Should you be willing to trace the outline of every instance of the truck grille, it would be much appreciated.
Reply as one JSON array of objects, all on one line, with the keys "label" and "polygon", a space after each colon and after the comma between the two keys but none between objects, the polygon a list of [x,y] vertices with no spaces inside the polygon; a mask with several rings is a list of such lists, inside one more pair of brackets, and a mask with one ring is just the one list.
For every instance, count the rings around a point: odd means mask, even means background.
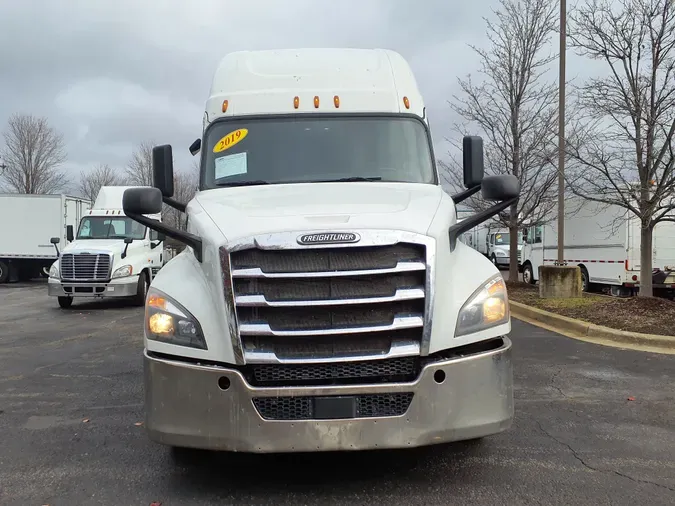
[{"label": "truck grille", "polygon": [[[265,397],[253,399],[254,405],[263,419],[288,421],[297,420],[307,420],[315,418],[313,397]],[[413,393],[406,392],[404,393],[382,394],[370,394],[354,396],[356,408],[356,418],[367,418],[401,416],[405,414],[413,399]]]},{"label": "truck grille", "polygon": [[60,265],[61,278],[65,280],[80,281],[108,281],[110,276],[111,256],[107,254],[77,253],[79,254],[64,254],[61,256]]},{"label": "truck grille", "polygon": [[275,386],[340,385],[359,383],[377,383],[408,382],[413,381],[418,377],[420,370],[419,357],[401,357],[389,359],[362,361],[296,364],[258,364],[252,365],[248,381],[254,386],[268,387]]},{"label": "truck grille", "polygon": [[[305,357],[308,342],[319,347],[328,340],[334,342],[323,346],[336,350],[328,356],[358,356],[360,349],[367,355],[373,355],[373,348],[379,348],[378,354],[387,353],[394,339],[404,333],[408,341],[421,343],[424,329],[426,286],[426,250],[423,244],[400,243],[386,246],[354,246],[299,249],[266,249],[250,248],[229,253],[223,249],[221,260],[232,276],[232,292],[225,295],[233,298],[242,348],[249,351],[259,348],[258,342],[263,339],[272,347],[279,346],[286,355]],[[340,341],[351,342],[348,353],[342,354],[337,349]]]}]

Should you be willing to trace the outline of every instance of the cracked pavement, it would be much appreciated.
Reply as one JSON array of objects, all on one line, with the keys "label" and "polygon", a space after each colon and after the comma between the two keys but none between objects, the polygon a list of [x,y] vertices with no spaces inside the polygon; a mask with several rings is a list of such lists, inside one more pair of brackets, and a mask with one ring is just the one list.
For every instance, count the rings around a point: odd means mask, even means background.
[{"label": "cracked pavement", "polygon": [[513,320],[516,420],[511,429],[477,444],[456,444],[394,452],[291,455],[202,454],[192,462],[174,464],[167,449],[149,441],[138,423],[143,420],[141,310],[119,302],[79,302],[69,311],[60,310],[55,300],[47,297],[45,284],[0,286],[0,505],[147,505],[154,501],[164,505],[261,504],[382,504],[399,505],[458,504],[675,505],[675,356],[622,350],[574,340]]}]

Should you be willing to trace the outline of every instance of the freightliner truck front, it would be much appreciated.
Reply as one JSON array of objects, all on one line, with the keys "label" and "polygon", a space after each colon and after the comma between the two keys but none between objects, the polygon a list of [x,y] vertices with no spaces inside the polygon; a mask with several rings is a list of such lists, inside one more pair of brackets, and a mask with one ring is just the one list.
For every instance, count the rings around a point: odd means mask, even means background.
[{"label": "freightliner truck front", "polygon": [[[183,252],[168,262],[153,280],[146,299],[144,353],[146,428],[151,439],[177,449],[194,448],[250,452],[286,452],[402,448],[481,438],[507,430],[514,417],[509,307],[504,279],[487,258],[459,241],[458,236],[516,202],[520,188],[514,176],[483,176],[483,146],[480,137],[464,137],[464,190],[451,197],[441,187],[424,103],[409,65],[399,54],[386,50],[336,49],[235,52],[223,57],[215,73],[205,111],[203,135],[189,149],[201,162],[199,191],[189,203],[174,201],[171,145],[154,147],[154,186],[125,190],[124,213],[138,222],[188,245]],[[494,207],[457,222],[456,204],[479,191]],[[187,231],[179,231],[146,216],[159,212],[163,203],[187,213]]]}]

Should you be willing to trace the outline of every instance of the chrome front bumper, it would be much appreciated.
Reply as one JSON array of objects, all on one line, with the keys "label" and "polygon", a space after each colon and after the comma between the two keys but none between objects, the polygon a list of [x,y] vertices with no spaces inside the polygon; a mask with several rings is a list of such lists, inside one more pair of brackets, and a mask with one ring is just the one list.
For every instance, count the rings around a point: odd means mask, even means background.
[{"label": "chrome front bumper", "polygon": [[48,281],[48,296],[74,297],[131,297],[136,295],[138,283],[138,275],[115,279],[107,283],[74,283],[51,278]]},{"label": "chrome front bumper", "polygon": [[[238,370],[214,366],[204,366],[153,357],[144,352],[146,427],[151,440],[168,445],[209,449],[261,453],[406,448],[482,437],[498,433],[510,427],[514,415],[511,355],[511,341],[505,337],[503,345],[497,349],[463,357],[437,361],[426,365],[416,381],[406,383],[338,386],[262,388],[251,386]],[[253,398],[264,397],[346,396],[403,392],[414,393],[412,401],[404,416],[321,420],[270,421],[262,418],[253,403]],[[439,384],[434,377],[439,370],[445,373],[445,380]],[[223,377],[228,379],[229,388],[222,390],[218,382]]]}]

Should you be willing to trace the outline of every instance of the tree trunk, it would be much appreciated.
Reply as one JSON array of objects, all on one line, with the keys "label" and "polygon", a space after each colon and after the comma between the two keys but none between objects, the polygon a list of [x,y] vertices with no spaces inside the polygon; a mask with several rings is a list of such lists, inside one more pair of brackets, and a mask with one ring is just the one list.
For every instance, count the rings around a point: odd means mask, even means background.
[{"label": "tree trunk", "polygon": [[518,249],[518,234],[517,205],[511,205],[511,211],[509,227],[510,240],[509,247],[509,281],[518,281],[518,255],[517,257]]},{"label": "tree trunk", "polygon": [[638,294],[641,297],[653,297],[652,268],[653,248],[652,244],[653,236],[653,228],[651,223],[643,223],[641,225],[640,261],[640,288]]}]

